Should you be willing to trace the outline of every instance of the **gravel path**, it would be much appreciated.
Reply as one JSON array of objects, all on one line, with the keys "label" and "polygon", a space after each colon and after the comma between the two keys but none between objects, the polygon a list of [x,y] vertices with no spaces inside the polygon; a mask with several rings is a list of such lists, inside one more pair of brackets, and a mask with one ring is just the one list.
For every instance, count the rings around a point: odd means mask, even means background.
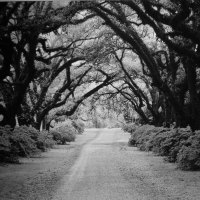
[{"label": "gravel path", "polygon": [[24,159],[21,165],[0,166],[0,199],[5,200],[9,199],[24,200],[97,200],[169,200],[200,200],[200,172],[186,172],[176,169],[176,165],[163,162],[162,158],[149,153],[139,151],[135,148],[126,146],[130,134],[123,133],[120,129],[89,129],[81,136],[79,136],[76,142],[69,145],[63,146],[41,155],[41,158],[28,159]]}]

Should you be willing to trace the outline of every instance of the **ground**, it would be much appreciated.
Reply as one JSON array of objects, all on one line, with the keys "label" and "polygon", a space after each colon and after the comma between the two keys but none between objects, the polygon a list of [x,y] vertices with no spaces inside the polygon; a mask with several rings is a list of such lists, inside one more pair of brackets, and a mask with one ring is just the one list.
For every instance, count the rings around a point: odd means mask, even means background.
[{"label": "ground", "polygon": [[127,144],[130,135],[121,131],[120,129],[89,129],[82,135],[78,136],[77,140],[69,145],[59,146],[34,158],[24,159],[21,160],[22,164],[8,165],[0,166],[0,199],[5,200],[91,200],[163,200],[167,199],[176,200],[198,200],[200,196],[200,172],[189,172],[178,170],[175,164],[164,162],[162,157],[156,156],[149,152],[142,152],[133,147],[129,147]]}]

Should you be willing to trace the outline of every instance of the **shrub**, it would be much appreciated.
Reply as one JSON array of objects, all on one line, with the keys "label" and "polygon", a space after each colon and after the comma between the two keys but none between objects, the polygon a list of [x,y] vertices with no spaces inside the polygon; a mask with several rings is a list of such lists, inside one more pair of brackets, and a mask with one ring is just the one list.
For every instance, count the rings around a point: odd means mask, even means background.
[{"label": "shrub", "polygon": [[180,148],[184,142],[188,139],[192,132],[188,129],[173,129],[161,127],[157,127],[149,125],[143,125],[145,126],[138,127],[134,133],[132,133],[129,143],[130,144],[137,146],[140,150],[148,151],[152,151],[158,155],[162,156],[166,156],[168,161],[172,162],[176,162],[176,157]]},{"label": "shrub", "polygon": [[155,127],[157,128],[152,130],[155,130],[150,133],[152,134],[150,134],[148,139],[149,139],[146,143],[146,150],[149,151],[155,151],[153,152],[158,153],[158,149],[157,149],[162,140],[162,138],[165,138],[166,134],[165,134],[167,130],[165,128],[161,127]]},{"label": "shrub", "polygon": [[76,135],[77,133],[78,135],[78,132],[74,127],[70,121],[66,121],[68,122],[63,123],[59,126],[58,126],[51,131],[52,136],[53,134],[53,139],[55,140],[57,144],[66,144],[66,142],[70,142],[75,141]]},{"label": "shrub", "polygon": [[177,162],[179,167],[184,170],[199,170],[200,168],[200,131],[197,131],[195,134],[195,135],[190,136],[188,139],[180,149],[178,154],[177,157]]},{"label": "shrub", "polygon": [[0,127],[0,153],[1,161],[6,162],[18,162],[18,157],[20,156],[25,157],[23,156],[28,156],[37,150],[34,140],[31,138],[25,126],[21,127],[22,128],[19,127],[13,130],[8,126],[4,126],[6,127]]},{"label": "shrub", "polygon": [[157,138],[157,136],[162,134],[162,133],[166,131],[166,129],[162,127],[157,127],[150,125],[152,126],[145,126],[144,129],[143,133],[138,138],[137,146],[138,146],[140,150],[145,151],[150,151],[154,148],[156,147],[152,144],[152,141],[155,141],[151,139],[155,138],[153,139]]},{"label": "shrub", "polygon": [[12,156],[13,152],[11,152],[11,147],[10,138],[11,132],[12,132],[10,127],[9,126],[1,127],[0,125],[0,158],[1,162],[17,162],[17,160],[15,154],[13,155]]},{"label": "shrub", "polygon": [[[13,133],[15,136],[14,140],[15,142],[20,139],[21,141],[19,146],[23,145],[22,147],[26,152],[27,155],[30,155],[38,151],[38,150],[42,151],[46,151],[48,148],[52,148],[55,143],[51,134],[50,134],[46,131],[39,132],[39,131],[32,127],[22,126],[18,127],[16,127],[13,132]],[[21,156],[26,156],[24,155],[23,155]],[[23,140],[24,138],[24,142]],[[21,153],[21,150],[20,151]],[[25,152],[24,153],[25,155]]]},{"label": "shrub", "polygon": [[52,136],[53,134],[53,139],[55,140],[57,144],[63,144],[63,145],[67,143],[65,142],[70,142],[75,141],[75,134],[68,132],[70,133],[65,132],[61,132],[56,130],[52,131],[51,132]]},{"label": "shrub", "polygon": [[165,156],[166,156],[166,160],[167,160],[170,162],[176,162],[178,153],[181,148],[188,138],[191,136],[192,132],[187,128],[180,128],[176,129],[172,129],[166,133],[166,138],[162,143],[161,141],[160,148],[160,155]]},{"label": "shrub", "polygon": [[122,129],[125,133],[126,132],[133,133],[136,129],[136,125],[133,123],[129,123],[127,124],[123,124]]},{"label": "shrub", "polygon": [[17,127],[13,130],[11,130],[11,128],[7,126],[3,127],[0,127],[0,160],[3,162],[18,162],[18,158],[21,157],[28,157],[40,151],[44,151],[48,148],[52,147],[53,145],[53,141],[51,136],[46,132],[40,132],[35,129],[32,127],[23,126]]},{"label": "shrub", "polygon": [[132,131],[131,138],[129,140],[129,145],[133,145],[139,147],[141,151],[142,150],[149,150],[146,147],[150,138],[152,134],[159,131],[161,129],[151,125],[145,125],[143,126],[137,127],[133,133]]},{"label": "shrub", "polygon": [[53,139],[52,133],[51,135],[50,133],[46,131],[41,131],[39,135],[36,142],[37,148],[41,150],[41,151],[45,151],[50,148],[51,148],[55,145],[55,141]]},{"label": "shrub", "polygon": [[29,132],[29,127],[25,126],[19,126],[21,127],[16,127],[12,132],[10,136],[10,140],[12,149],[11,149],[12,151],[17,153],[18,156],[27,157],[37,152],[37,148],[35,140],[31,138],[31,132]]},{"label": "shrub", "polygon": [[57,144],[62,144],[62,137],[61,133],[55,130],[51,130],[50,132],[52,135],[53,139],[56,143]]},{"label": "shrub", "polygon": [[85,126],[83,122],[79,120],[76,120],[72,121],[72,126],[76,129],[78,134],[82,134],[84,131]]},{"label": "shrub", "polygon": [[19,126],[21,127],[16,127],[15,130],[19,129],[23,131],[23,132],[27,132],[30,136],[32,140],[33,139],[35,141],[37,141],[38,138],[41,133],[41,132],[38,131],[38,130],[31,126],[30,127],[26,126]]},{"label": "shrub", "polygon": [[78,134],[77,130],[71,125],[66,125],[62,126],[56,129],[59,131],[70,135],[70,134],[74,135]]},{"label": "shrub", "polygon": [[170,162],[177,162],[180,168],[186,170],[193,170],[200,169],[200,130],[194,133],[188,128],[181,128],[173,129],[160,127],[156,127],[148,125],[143,125],[145,126],[138,127],[134,132],[133,131],[129,140],[129,144],[136,146],[141,150],[148,151],[152,151],[158,155],[165,156],[165,159]]}]

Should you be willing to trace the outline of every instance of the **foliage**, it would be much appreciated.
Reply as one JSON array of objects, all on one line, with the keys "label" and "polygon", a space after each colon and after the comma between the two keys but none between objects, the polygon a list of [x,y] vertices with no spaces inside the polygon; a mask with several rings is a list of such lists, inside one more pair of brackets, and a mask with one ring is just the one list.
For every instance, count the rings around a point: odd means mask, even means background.
[{"label": "foliage", "polygon": [[[117,41],[123,41],[125,44],[122,48],[118,42],[114,49],[120,46],[122,50],[114,53],[118,60],[117,65],[121,65],[121,69],[127,75],[124,78],[128,86],[118,87],[118,84],[116,88],[134,108],[138,113],[143,121],[146,123],[159,122],[154,124],[160,126],[164,121],[168,127],[170,123],[176,121],[177,125],[184,127],[189,124],[193,131],[200,129],[200,112],[199,83],[199,78],[198,74],[199,68],[199,49],[194,47],[199,47],[200,39],[196,36],[200,33],[199,24],[199,14],[200,6],[198,1],[176,1],[172,0],[166,1],[156,1],[147,0],[143,1],[106,1],[105,5],[100,2],[92,2],[88,7],[88,9],[100,17],[105,25],[115,32]],[[128,66],[123,65],[123,56],[121,52],[126,49],[126,45],[129,52],[131,51],[138,56],[137,62],[141,64],[140,70],[145,77],[150,78],[150,84],[148,83],[150,95],[143,90],[141,91],[135,81],[134,74],[127,70]],[[144,111],[144,105],[152,115],[150,119]],[[139,66],[131,60],[131,70]],[[152,87],[156,88],[157,92],[152,95]],[[131,89],[134,94],[127,92],[127,88]],[[156,98],[149,99],[149,95]],[[137,78],[139,73],[135,73]],[[87,7],[87,3],[84,4]]]},{"label": "foliage", "polygon": [[158,131],[156,127],[151,125],[146,125],[138,127],[134,130],[136,131],[132,131],[131,138],[129,140],[129,145],[132,145],[137,146],[142,150],[146,150],[146,149],[143,145],[147,143],[148,140],[152,133],[156,132],[157,131]]},{"label": "foliage", "polygon": [[83,122],[79,120],[73,120],[72,122],[72,126],[76,129],[78,134],[82,134],[84,131],[85,126]]},{"label": "foliage", "polygon": [[33,138],[37,139],[36,132],[35,133],[31,127],[30,132],[29,131],[29,127],[23,126],[20,127],[16,127],[12,132],[10,136],[10,140],[13,153],[14,152],[16,152],[17,155],[23,157],[27,157],[37,152],[37,149],[36,142]]},{"label": "foliage", "polygon": [[178,153],[177,158],[178,165],[181,169],[188,170],[199,170],[200,168],[200,132],[198,131],[193,135],[188,138],[188,139],[180,149]]},{"label": "foliage", "polygon": [[[133,115],[129,115],[134,108],[143,123],[149,123],[159,126],[164,122],[168,126],[175,121],[179,127],[189,124],[193,131],[200,129],[199,61],[200,28],[199,14],[200,9],[198,1],[156,1],[146,0],[144,1],[105,1],[102,5],[102,1],[84,2],[72,2],[58,9],[53,6],[52,2],[12,2],[1,4],[0,21],[2,25],[0,37],[0,91],[5,106],[0,105],[0,114],[4,115],[0,125],[8,124],[15,128],[15,116],[19,115],[19,123],[28,125],[33,122],[35,127],[40,128],[41,124],[46,126],[45,119],[51,110],[64,105],[66,109],[56,112],[55,116],[72,115],[84,100],[105,86],[112,85],[112,91],[107,91],[109,99],[116,97],[116,102],[127,103],[130,109],[122,108],[127,121],[131,121]],[[159,137],[156,142],[168,147],[172,143],[171,139],[163,142],[163,136]],[[95,119],[96,128],[106,125]],[[26,95],[28,101],[24,104],[23,99]],[[94,83],[98,86],[89,90]],[[165,155],[165,150],[161,153]],[[86,94],[84,88],[88,91]]]},{"label": "foliage", "polygon": [[136,129],[136,124],[134,123],[126,123],[128,124],[123,124],[122,126],[122,130],[125,132],[133,133]]},{"label": "foliage", "polygon": [[53,134],[53,141],[54,139],[57,144],[61,144],[63,145],[67,143],[65,142],[70,142],[75,141],[75,134],[67,130],[65,131],[67,132],[62,132],[57,130],[52,130],[54,131],[51,131],[52,136]]},{"label": "foliage", "polygon": [[46,131],[41,131],[39,135],[36,142],[37,148],[41,150],[41,151],[45,151],[50,148],[51,148],[55,145],[55,141],[53,139],[52,133],[51,135],[50,133]]},{"label": "foliage", "polygon": [[[97,49],[92,46],[93,41],[100,38],[94,35],[95,26],[91,26],[90,20],[87,25],[83,23],[93,16],[93,15],[86,18],[74,21],[74,17],[82,6],[78,3],[70,3],[61,8],[55,8],[52,2],[10,2],[1,5],[0,21],[2,25],[0,37],[0,92],[3,97],[3,102],[5,106],[0,106],[0,114],[3,115],[3,119],[0,123],[3,126],[8,124],[12,127],[15,128],[15,116],[19,115],[19,124],[32,125],[38,129],[45,118],[52,109],[60,107],[64,105],[70,101],[72,105],[68,107],[70,109],[56,114],[71,116],[82,102],[94,93],[105,86],[115,77],[101,70],[93,68],[96,58],[99,62],[103,57],[101,58],[90,51]],[[82,85],[96,81],[97,74],[98,76],[98,84],[93,87],[87,87],[91,90],[83,91]],[[28,117],[26,110],[30,111]],[[95,77],[91,79],[93,72]],[[25,100],[27,106],[23,105]],[[17,83],[17,87],[12,86]],[[74,26],[77,24],[81,26]]]},{"label": "foliage", "polygon": [[0,127],[0,160],[4,162],[19,162],[18,158],[21,157],[29,157],[36,153],[40,152],[52,147],[54,143],[51,136],[46,132],[40,132],[35,129],[32,127],[23,126],[17,127],[13,130],[8,126],[4,126],[6,127]]},{"label": "foliage", "polygon": [[192,134],[190,130],[188,129],[180,128],[178,129],[171,129],[165,130],[161,132],[155,136],[150,139],[149,143],[152,148],[152,151],[162,156],[166,156],[166,160],[170,161],[171,162],[176,162],[177,158],[177,155],[181,147],[184,143],[190,136]]},{"label": "foliage", "polygon": [[176,162],[179,168],[186,170],[195,170],[200,169],[200,131],[196,131],[194,134],[189,127],[185,128],[171,128],[157,127],[150,125],[145,125],[137,128],[134,127],[133,130],[127,129],[131,134],[129,141],[129,145],[135,146],[139,148],[140,150],[145,151],[152,151],[156,154],[160,156],[165,156],[165,160],[172,162]]},{"label": "foliage", "polygon": [[0,160],[3,162],[16,162],[17,160],[15,155],[11,150],[11,145],[10,138],[9,138],[11,134],[11,132],[12,132],[10,127],[9,126],[5,126],[5,127],[0,126]]},{"label": "foliage", "polygon": [[75,141],[76,136],[78,133],[77,128],[76,130],[72,124],[72,121],[70,120],[66,120],[65,122],[59,123],[55,126],[55,128],[51,130],[51,134],[53,135],[53,139],[55,140],[57,144],[63,144],[63,145],[67,143],[65,142],[70,142]]}]

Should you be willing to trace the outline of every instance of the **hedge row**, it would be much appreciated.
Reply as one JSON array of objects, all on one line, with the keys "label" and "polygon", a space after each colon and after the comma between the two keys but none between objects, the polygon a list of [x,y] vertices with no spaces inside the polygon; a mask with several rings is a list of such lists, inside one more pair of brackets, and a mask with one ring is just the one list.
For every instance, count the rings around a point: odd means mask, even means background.
[{"label": "hedge row", "polygon": [[65,143],[70,142],[75,141],[77,133],[78,134],[82,134],[84,131],[84,124],[80,121],[76,120],[76,121],[67,120],[67,121],[60,123],[59,122],[55,128],[51,130],[51,134],[53,135],[53,139],[55,140],[57,144],[67,144]]},{"label": "hedge row", "polygon": [[136,125],[133,123],[129,123],[127,124],[123,124],[122,129],[126,132],[133,133],[136,129]]},{"label": "hedge row", "polygon": [[156,155],[164,156],[167,161],[177,163],[178,167],[184,170],[200,170],[200,131],[193,132],[188,128],[169,128],[157,127],[150,125],[139,126],[137,127],[132,124],[133,129],[130,131],[130,125],[123,127],[123,130],[128,130],[129,133],[131,133],[131,137],[129,140],[129,145],[135,146],[139,148],[140,150],[145,151],[153,151]]},{"label": "hedge row", "polygon": [[13,130],[8,126],[4,126],[6,127],[0,127],[0,161],[3,162],[19,162],[19,157],[28,157],[34,154],[42,151],[46,151],[46,149],[51,148],[55,143],[52,138],[52,135],[45,131],[41,132],[38,131],[32,127],[23,126],[17,127]]},{"label": "hedge row", "polygon": [[54,129],[49,132],[45,131],[40,132],[32,127],[23,126],[17,127],[13,130],[8,126],[0,127],[0,162],[8,162],[15,163],[19,162],[19,157],[29,157],[33,155],[38,152],[45,151],[49,148],[52,148],[54,144],[66,144],[66,142],[71,142],[75,140],[77,134],[82,134],[84,130],[84,125],[82,122],[75,120],[77,121],[68,121],[64,124],[60,124]]}]

